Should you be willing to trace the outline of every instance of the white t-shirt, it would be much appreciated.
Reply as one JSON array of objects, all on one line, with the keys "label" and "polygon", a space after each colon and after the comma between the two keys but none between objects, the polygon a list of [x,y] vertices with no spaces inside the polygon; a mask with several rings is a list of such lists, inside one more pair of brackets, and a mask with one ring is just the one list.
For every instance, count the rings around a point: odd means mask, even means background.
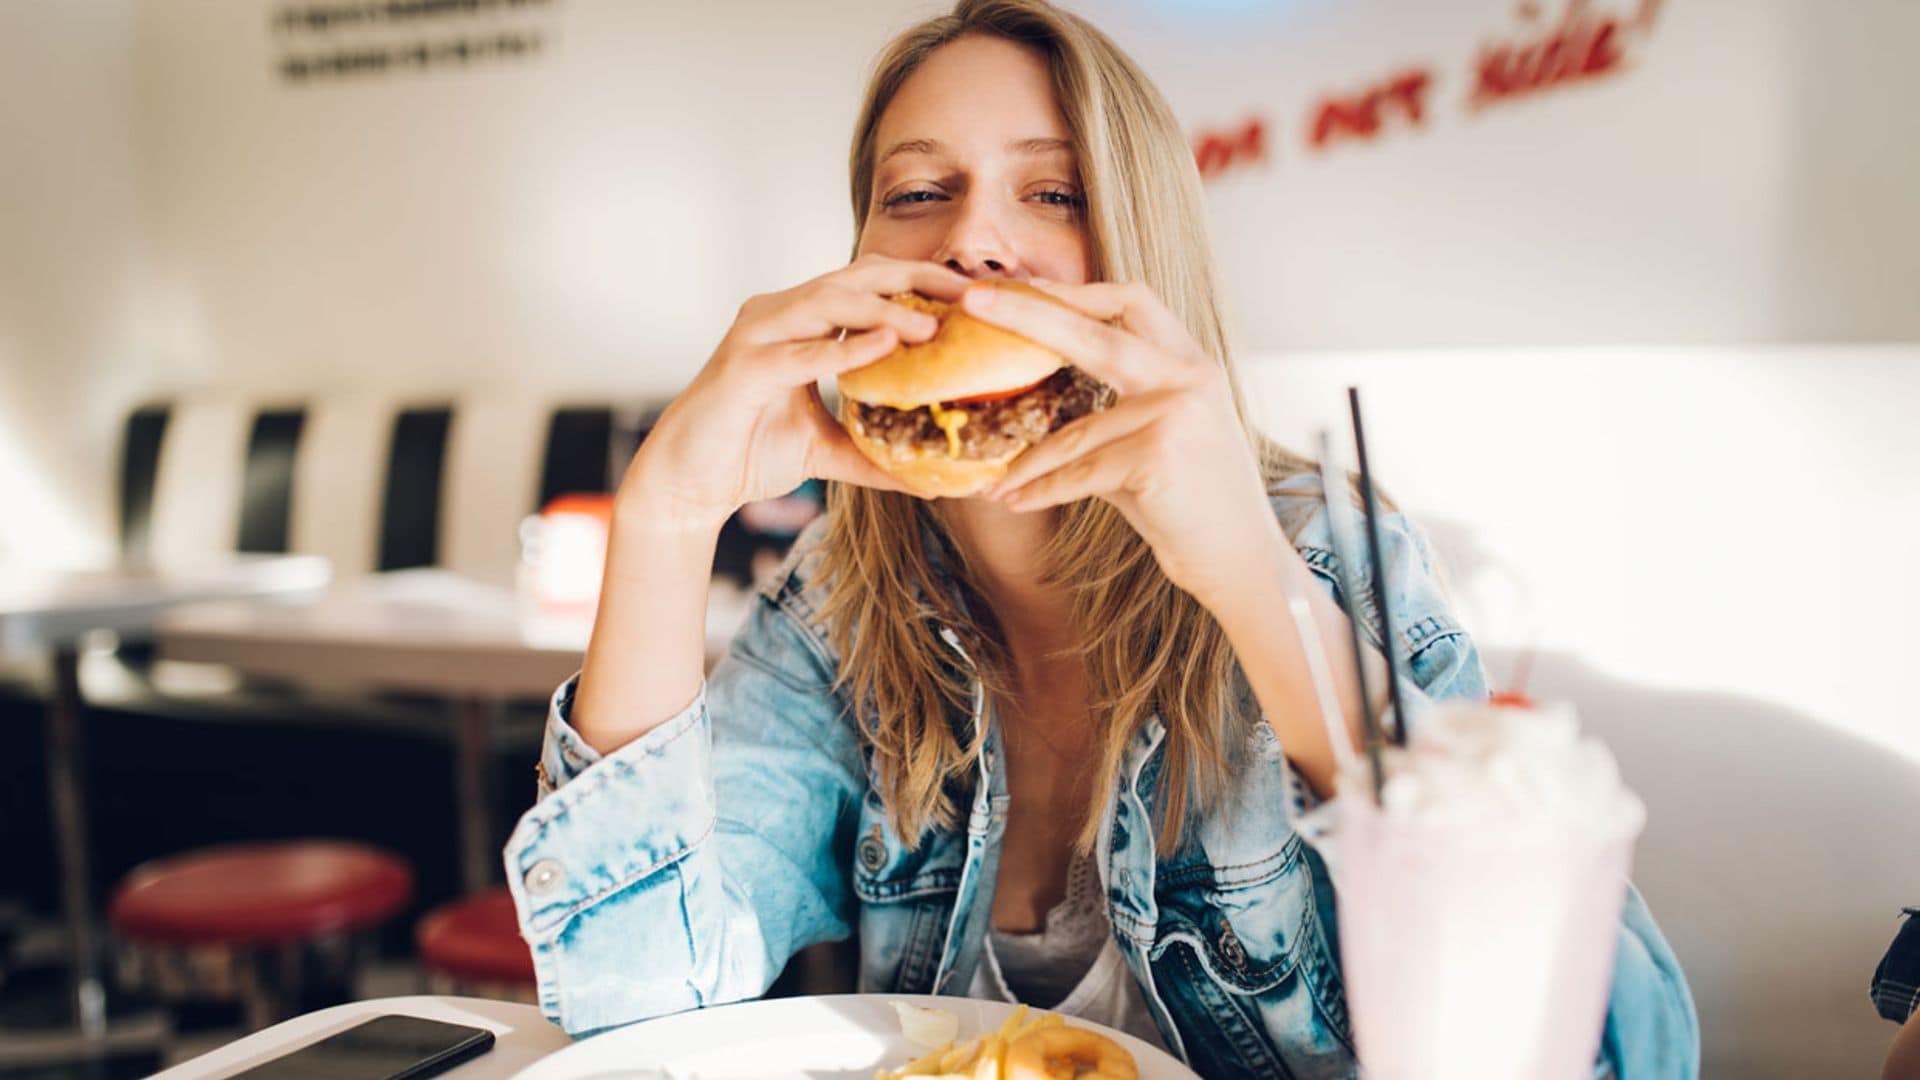
[{"label": "white t-shirt", "polygon": [[1021,1003],[1120,1030],[1164,1050],[1163,1040],[1146,1007],[1144,996],[1113,939],[1103,891],[1093,859],[1084,856],[1070,870],[1066,897],[1048,912],[1041,930],[1026,935],[990,929],[969,997]]}]

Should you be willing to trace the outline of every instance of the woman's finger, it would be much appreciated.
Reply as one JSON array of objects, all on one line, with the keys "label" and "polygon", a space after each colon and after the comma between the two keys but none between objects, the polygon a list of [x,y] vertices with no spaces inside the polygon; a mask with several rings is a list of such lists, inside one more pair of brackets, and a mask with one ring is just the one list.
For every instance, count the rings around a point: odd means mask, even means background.
[{"label": "woman's finger", "polygon": [[765,310],[746,333],[748,342],[762,344],[826,336],[842,330],[861,330],[891,324],[906,341],[924,341],[931,337],[939,324],[932,317],[885,298],[913,291],[948,301],[959,299],[971,278],[936,263],[899,260],[878,256],[865,256],[846,267],[765,299]]},{"label": "woman's finger", "polygon": [[958,299],[972,280],[966,275],[934,262],[895,259],[877,255],[867,255],[855,260],[846,267],[826,275],[824,279],[841,282],[861,292],[884,296],[916,291],[928,297],[950,301]]},{"label": "woman's finger", "polygon": [[1035,286],[1095,319],[1119,322],[1122,326],[1158,346],[1180,356],[1198,355],[1198,351],[1186,326],[1149,287],[1137,282],[1098,282],[1077,285],[1034,281]]},{"label": "woman's finger", "polygon": [[1039,476],[1053,471],[1139,429],[1163,415],[1167,395],[1156,393],[1125,398],[1110,408],[1081,417],[1060,428],[1014,459],[1004,477],[984,493],[989,497],[1018,488]]},{"label": "woman's finger", "polygon": [[806,472],[808,476],[824,480],[841,481],[883,490],[905,492],[906,488],[860,452],[842,426],[825,406],[817,386],[809,386],[810,413],[814,430],[807,457]]},{"label": "woman's finger", "polygon": [[1078,366],[1115,388],[1123,396],[1155,390],[1174,384],[1182,373],[1171,356],[1128,329],[1112,326],[1054,302],[1007,289],[980,287],[967,289],[963,302],[967,313],[1014,332],[1066,356]]},{"label": "woman's finger", "polygon": [[744,340],[751,345],[770,345],[838,336],[840,330],[861,331],[889,327],[903,340],[916,342],[928,340],[937,331],[938,321],[931,316],[871,293],[859,291],[845,284],[821,279],[791,291],[743,332]]},{"label": "woman's finger", "polygon": [[1033,511],[1061,505],[1084,498],[1099,497],[1115,500],[1142,494],[1146,488],[1150,455],[1146,443],[1152,429],[1150,424],[1031,480],[1019,487],[1005,490],[997,497],[1003,504],[1017,511]]},{"label": "woman's finger", "polygon": [[842,432],[839,440],[818,444],[809,460],[808,475],[823,480],[846,482],[859,486],[894,492],[913,494],[911,490],[880,469],[854,447]]},{"label": "woman's finger", "polygon": [[783,350],[790,358],[784,380],[791,385],[806,384],[872,363],[899,346],[902,338],[892,327],[882,327],[849,335],[842,339],[827,338],[790,345]]}]

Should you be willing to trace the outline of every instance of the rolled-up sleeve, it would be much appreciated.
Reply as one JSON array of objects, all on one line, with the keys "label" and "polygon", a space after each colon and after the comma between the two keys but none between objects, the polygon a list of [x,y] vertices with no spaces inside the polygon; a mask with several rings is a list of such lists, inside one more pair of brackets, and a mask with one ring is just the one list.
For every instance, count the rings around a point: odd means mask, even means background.
[{"label": "rolled-up sleeve", "polygon": [[1700,1073],[1700,1036],[1696,1009],[1683,970],[1636,888],[1628,886],[1608,1008],[1596,1075],[1623,1080],[1696,1080]]},{"label": "rolled-up sleeve", "polygon": [[850,933],[852,905],[842,854],[851,847],[852,812],[864,790],[864,768],[819,649],[790,613],[764,597],[710,680],[682,711],[610,754],[597,754],[570,723],[576,679],[562,686],[553,698],[539,770],[542,798],[523,815],[504,851],[506,875],[535,964],[540,1004],[548,1017],[576,1036],[644,1018],[761,995],[798,948]]},{"label": "rolled-up sleeve", "polygon": [[[1391,621],[1400,700],[1409,718],[1409,729],[1417,727],[1424,712],[1437,701],[1485,699],[1487,681],[1475,643],[1453,615],[1433,556],[1422,532],[1399,512],[1380,516],[1381,549],[1386,569],[1386,609]],[[1345,610],[1358,610],[1363,639],[1385,652],[1382,607],[1369,574],[1360,571],[1358,605],[1350,605],[1346,577],[1316,477],[1301,473],[1271,499],[1274,512],[1311,574]],[[1317,807],[1321,801],[1286,762],[1289,804],[1297,819]],[[1324,647],[1346,651],[1346,641],[1323,642]]]},{"label": "rolled-up sleeve", "polygon": [[[1339,604],[1358,613],[1363,637],[1384,653],[1390,649],[1400,676],[1398,687],[1412,727],[1418,725],[1420,714],[1435,701],[1483,700],[1489,687],[1476,645],[1454,615],[1439,567],[1424,533],[1407,517],[1394,511],[1379,516],[1384,592],[1379,596],[1368,566],[1346,567],[1341,562],[1340,547],[1354,547],[1361,541],[1336,546],[1330,520],[1319,498],[1318,479],[1304,476],[1291,480],[1292,490],[1274,497],[1274,507],[1304,563]],[[1355,582],[1357,597],[1348,596],[1348,578]],[[1390,622],[1394,641],[1388,643],[1384,630]]]},{"label": "rolled-up sleeve", "polygon": [[[571,718],[580,677],[577,672],[556,690],[550,701],[541,756],[536,770],[538,797],[543,800],[561,786],[571,781],[602,757],[572,727]],[[704,695],[704,687],[696,702]]]}]

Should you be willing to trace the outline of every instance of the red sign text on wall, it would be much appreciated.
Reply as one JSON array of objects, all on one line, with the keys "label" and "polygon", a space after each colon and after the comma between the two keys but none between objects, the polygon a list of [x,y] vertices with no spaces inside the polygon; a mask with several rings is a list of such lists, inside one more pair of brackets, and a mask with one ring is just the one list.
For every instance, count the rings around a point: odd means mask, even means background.
[{"label": "red sign text on wall", "polygon": [[[1561,87],[1617,74],[1629,66],[1629,52],[1650,35],[1662,0],[1640,0],[1630,15],[1595,10],[1592,0],[1566,0],[1557,18],[1546,19],[1537,0],[1521,0],[1516,11],[1519,26],[1482,44],[1472,66],[1470,89],[1462,101],[1468,112]],[[1318,95],[1307,109],[1303,131],[1307,150],[1322,153],[1344,143],[1368,143],[1394,131],[1423,129],[1433,114],[1434,91],[1441,78],[1433,65],[1411,65],[1352,91]],[[1203,180],[1272,162],[1276,124],[1256,111],[1235,127],[1202,130],[1192,139],[1197,166]]]}]

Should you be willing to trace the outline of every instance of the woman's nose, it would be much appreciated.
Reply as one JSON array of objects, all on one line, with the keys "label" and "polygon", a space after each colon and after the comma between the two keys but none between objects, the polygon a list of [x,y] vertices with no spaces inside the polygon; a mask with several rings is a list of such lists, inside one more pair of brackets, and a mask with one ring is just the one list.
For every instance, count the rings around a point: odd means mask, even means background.
[{"label": "woman's nose", "polygon": [[970,276],[977,277],[989,274],[998,276],[1008,274],[1005,264],[995,259],[987,258],[972,266],[956,257],[949,257],[944,264],[951,269]]},{"label": "woman's nose", "polygon": [[991,209],[977,199],[966,199],[934,260],[971,277],[1014,276],[1018,269],[1018,260]]}]

